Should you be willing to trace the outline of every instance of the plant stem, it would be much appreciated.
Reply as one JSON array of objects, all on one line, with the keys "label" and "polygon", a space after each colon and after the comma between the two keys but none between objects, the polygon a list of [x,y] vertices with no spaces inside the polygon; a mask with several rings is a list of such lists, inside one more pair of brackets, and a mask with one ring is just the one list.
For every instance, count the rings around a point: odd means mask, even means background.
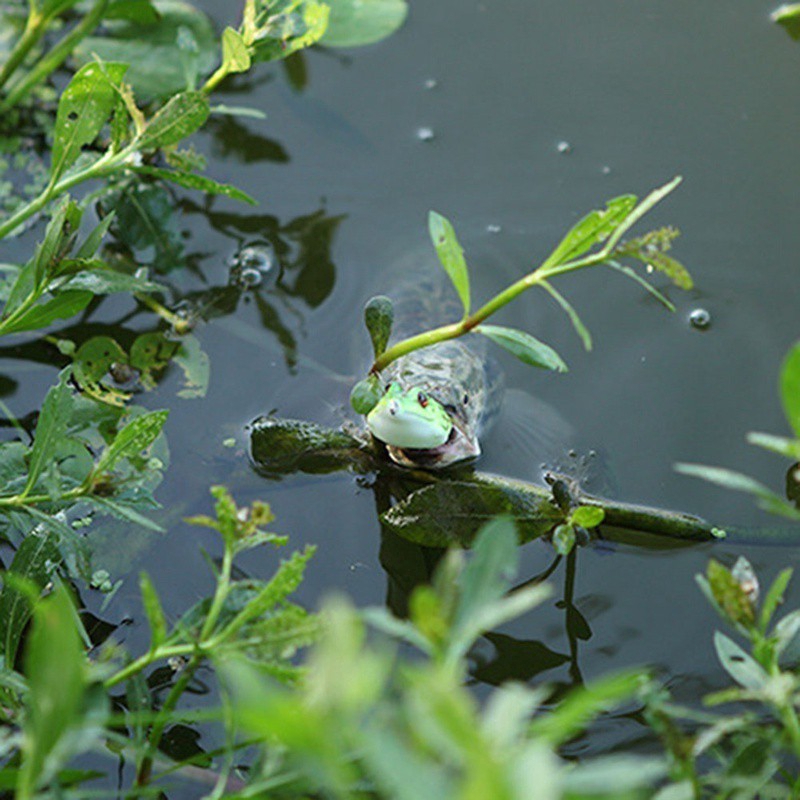
[{"label": "plant stem", "polygon": [[0,113],[5,113],[16,105],[39,83],[59,67],[73,51],[80,41],[94,31],[105,13],[109,0],[96,0],[95,4],[77,25],[52,48],[48,52],[22,80],[15,84],[11,91],[0,104]]},{"label": "plant stem", "polygon": [[197,651],[197,643],[184,643],[182,644],[156,648],[132,661],[118,671],[104,682],[104,688],[108,690],[127,680],[153,663],[176,656],[187,656]]},{"label": "plant stem", "polygon": [[610,257],[611,249],[607,246],[595,254],[579,259],[548,267],[541,266],[524,276],[493,297],[477,310],[457,322],[435,328],[400,341],[382,353],[374,362],[370,370],[371,373],[379,373],[395,360],[413,351],[464,335],[472,330],[528,289],[541,284],[549,277],[602,263]]},{"label": "plant stem", "polygon": [[26,22],[25,30],[0,71],[0,88],[2,88],[24,60],[32,48],[38,43],[45,31],[48,19],[32,10]]},{"label": "plant stem", "polygon": [[0,239],[5,237],[46,206],[51,200],[67,191],[74,186],[92,179],[103,177],[116,171],[136,149],[138,143],[135,139],[131,144],[117,153],[106,152],[102,157],[92,164],[67,176],[56,182],[52,182],[35,198],[16,212],[0,226]]},{"label": "plant stem", "polygon": [[147,750],[137,772],[136,781],[136,786],[145,786],[149,783],[152,772],[153,756],[159,745],[170,716],[181,696],[192,679],[203,658],[201,654],[196,653],[181,672],[160,710],[159,716],[151,730]]}]

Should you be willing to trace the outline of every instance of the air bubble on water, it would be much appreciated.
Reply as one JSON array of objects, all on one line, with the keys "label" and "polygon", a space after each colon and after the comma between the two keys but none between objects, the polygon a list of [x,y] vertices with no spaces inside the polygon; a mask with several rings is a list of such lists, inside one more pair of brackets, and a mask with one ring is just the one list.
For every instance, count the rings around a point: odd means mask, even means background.
[{"label": "air bubble on water", "polygon": [[705,330],[709,328],[711,323],[711,315],[705,308],[696,308],[690,312],[688,320],[691,326],[699,330]]},{"label": "air bubble on water", "polygon": [[266,276],[276,271],[277,260],[274,248],[269,242],[258,242],[246,245],[237,252],[231,261],[230,282],[246,289],[260,285]]},{"label": "air bubble on water", "polygon": [[606,165],[602,166],[601,171],[603,175],[609,175],[612,171],[610,166]]},{"label": "air bubble on water", "polygon": [[486,228],[487,232],[494,234],[498,234],[502,231],[502,227],[498,224],[489,224]]},{"label": "air bubble on water", "polygon": [[652,274],[654,272],[654,268],[652,264],[648,263],[646,266],[646,271],[648,274]]},{"label": "air bubble on water", "polygon": [[421,127],[417,129],[416,134],[417,139],[421,141],[430,141],[435,138],[435,134],[433,130],[429,127]]},{"label": "air bubble on water", "polygon": [[568,141],[562,140],[557,143],[556,148],[558,153],[566,155],[572,152],[572,145]]},{"label": "air bubble on water", "polygon": [[424,88],[427,90],[435,89],[438,85],[438,81],[434,78],[430,78],[425,80],[424,84]]}]

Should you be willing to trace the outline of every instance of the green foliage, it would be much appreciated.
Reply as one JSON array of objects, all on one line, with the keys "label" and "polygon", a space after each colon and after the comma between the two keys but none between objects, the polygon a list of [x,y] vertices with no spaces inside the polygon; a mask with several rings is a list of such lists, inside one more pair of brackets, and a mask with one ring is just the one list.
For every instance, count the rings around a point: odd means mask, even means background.
[{"label": "green foliage", "polygon": [[483,324],[475,328],[475,332],[480,333],[502,347],[524,363],[544,369],[560,372],[567,372],[567,366],[558,354],[550,347],[526,332],[500,326]]},{"label": "green foliage", "polygon": [[469,314],[471,301],[470,296],[469,274],[462,248],[459,243],[452,225],[446,218],[431,210],[428,219],[429,233],[441,264],[451,280],[462,302],[465,316]]},{"label": "green foliage", "polygon": [[771,15],[772,20],[782,26],[793,40],[800,40],[800,3],[788,3],[782,5],[774,11]]},{"label": "green foliage", "polygon": [[146,101],[165,100],[182,91],[195,88],[195,81],[206,77],[213,69],[217,51],[217,42],[211,22],[205,14],[188,3],[175,0],[160,0],[152,5],[148,3],[133,8],[125,9],[131,3],[117,3],[116,10],[127,12],[125,19],[118,14],[106,14],[105,35],[93,35],[84,39],[74,52],[79,62],[91,62],[97,57],[104,61],[122,62],[130,65],[127,78],[137,96]]},{"label": "green foliage", "polygon": [[322,44],[333,47],[355,47],[375,43],[393,34],[404,22],[408,12],[407,0],[324,0],[331,10],[327,28],[322,38]]},{"label": "green foliage", "polygon": [[372,342],[374,355],[376,358],[384,352],[391,334],[394,317],[394,312],[391,300],[384,296],[377,296],[370,299],[364,308],[364,317],[366,326]]},{"label": "green foliage", "polygon": [[[749,442],[788,458],[796,462],[800,460],[800,343],[796,343],[790,350],[783,363],[779,383],[779,389],[788,424],[795,436],[791,438],[762,433],[752,432],[746,436]],[[800,509],[783,498],[757,480],[742,473],[724,468],[696,464],[678,463],[675,468],[678,472],[705,480],[725,488],[750,494],[755,498],[758,506],[769,512],[792,519],[800,519]]]},{"label": "green foliage", "polygon": [[[721,666],[735,685],[707,696],[703,703],[715,711],[700,713],[673,705],[665,691],[652,688],[647,690],[645,718],[661,737],[670,758],[670,776],[677,786],[689,786],[689,797],[794,797],[797,791],[796,766],[800,753],[800,723],[797,710],[800,705],[800,691],[794,669],[800,652],[800,612],[795,611],[772,623],[777,608],[782,602],[791,574],[790,570],[781,571],[766,594],[759,610],[757,577],[747,561],[740,558],[732,570],[712,559],[705,576],[697,576],[700,586],[720,614],[749,644],[749,652],[720,631],[715,633],[714,644]],[[684,719],[694,728],[691,736],[680,729]],[[726,715],[717,710],[726,705],[732,708]]]},{"label": "green foliage", "polygon": [[[661,229],[624,242],[622,236],[681,182],[676,178],[652,192],[639,203],[634,195],[624,195],[608,201],[605,209],[590,212],[571,229],[551,254],[539,267],[510,285],[476,310],[471,311],[468,267],[452,226],[447,219],[435,212],[429,213],[429,231],[440,261],[460,297],[464,310],[462,320],[408,337],[377,354],[369,373],[378,374],[396,359],[423,348],[473,332],[483,334],[524,362],[541,368],[562,372],[568,368],[560,356],[550,347],[526,332],[494,325],[485,325],[486,320],[522,293],[537,285],[545,289],[565,311],[587,350],[591,349],[591,335],[572,306],[551,284],[551,278],[561,274],[600,265],[607,265],[639,283],[671,310],[675,307],[651,284],[618,259],[633,258],[664,274],[679,288],[692,288],[691,277],[683,266],[666,254],[677,232],[671,228]],[[371,408],[370,403],[362,400],[368,393],[362,383],[354,395],[358,408]]]},{"label": "green foliage", "polygon": [[565,701],[547,711],[542,708],[550,690],[511,684],[495,689],[480,709],[461,681],[465,666],[464,655],[481,633],[530,609],[545,596],[541,586],[507,594],[516,566],[516,536],[508,520],[489,524],[479,537],[468,564],[461,552],[453,551],[439,567],[431,587],[419,587],[412,596],[412,619],[403,622],[382,609],[368,609],[360,616],[390,639],[408,641],[428,655],[423,661],[402,656],[386,641],[368,639],[359,615],[341,600],[326,607],[322,639],[311,653],[303,683],[286,689],[235,658],[223,663],[222,672],[233,691],[234,722],[270,754],[250,776],[249,792],[264,792],[280,784],[288,798],[312,795],[351,796],[356,792],[382,798],[455,797],[530,798],[532,790],[541,798],[599,797],[620,798],[620,790],[635,792],[651,789],[667,770],[662,759],[638,757],[583,759],[579,765],[569,765],[558,757],[555,747],[581,731],[595,716],[633,697],[644,676],[632,672],[596,682],[570,693]]},{"label": "green foliage", "polygon": [[[165,460],[154,455],[165,447],[160,436],[167,412],[144,412],[131,408],[127,423],[121,409],[111,409],[73,395],[69,385],[70,370],[64,370],[57,385],[49,391],[40,413],[33,443],[29,446],[19,441],[7,441],[0,446],[0,516],[6,524],[7,536],[16,531],[21,535],[35,536],[40,546],[21,550],[19,569],[12,567],[12,571],[37,584],[58,565],[52,558],[55,551],[65,561],[69,572],[87,578],[93,571],[82,537],[68,521],[78,508],[117,517],[157,530],[159,526],[142,513],[156,506],[152,493],[159,481]],[[13,585],[4,589],[5,595],[16,596],[17,588]],[[6,634],[6,641],[21,634],[18,629]]]}]

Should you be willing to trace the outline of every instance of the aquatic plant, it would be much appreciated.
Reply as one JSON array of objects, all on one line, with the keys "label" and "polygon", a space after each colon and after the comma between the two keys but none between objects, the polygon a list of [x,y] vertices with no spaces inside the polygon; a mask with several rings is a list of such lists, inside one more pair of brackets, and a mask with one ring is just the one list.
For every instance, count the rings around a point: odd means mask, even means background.
[{"label": "aquatic plant", "polygon": [[638,260],[666,276],[678,287],[689,290],[693,284],[688,271],[667,253],[678,232],[673,228],[663,228],[626,240],[622,239],[632,227],[680,183],[681,177],[677,177],[662,187],[653,191],[640,202],[635,195],[625,195],[608,200],[605,209],[592,211],[575,224],[544,262],[473,311],[468,267],[451,222],[435,212],[429,214],[429,232],[440,262],[452,282],[463,306],[463,317],[458,321],[419,333],[388,346],[394,317],[390,300],[382,296],[371,299],[365,307],[365,321],[372,341],[375,358],[368,377],[356,384],[351,395],[352,406],[359,414],[367,414],[383,395],[384,387],[378,375],[394,361],[417,350],[471,333],[485,336],[525,363],[544,369],[562,372],[568,368],[556,351],[527,332],[486,323],[487,319],[530,288],[539,287],[545,290],[565,312],[586,349],[592,348],[591,335],[573,307],[551,282],[556,276],[596,266],[608,266],[640,284],[670,310],[674,310],[673,304],[658,290],[621,260],[627,258]]},{"label": "aquatic plant", "polygon": [[794,437],[788,437],[758,432],[747,433],[747,442],[789,459],[793,462],[786,475],[786,492],[789,502],[756,479],[735,470],[698,464],[680,463],[675,466],[679,473],[697,477],[725,488],[750,494],[756,499],[758,505],[765,510],[795,520],[800,519],[800,442],[800,342],[793,345],[784,359],[779,380],[779,390],[786,419]]},{"label": "aquatic plant", "polygon": [[[40,579],[50,554],[48,532],[28,537],[27,561],[6,572],[0,606],[3,610],[0,646],[4,659],[0,674],[1,719],[7,730],[3,748],[0,780],[22,800],[54,792],[80,795],[84,782],[103,776],[95,771],[69,768],[74,757],[93,751],[115,758],[118,754],[135,764],[134,783],[140,792],[163,777],[154,769],[164,760],[164,740],[169,731],[187,722],[225,718],[224,710],[183,710],[177,706],[183,695],[194,688],[199,668],[209,663],[227,662],[234,650],[238,661],[257,665],[258,672],[288,684],[297,680],[303,672],[292,662],[295,652],[317,638],[319,620],[288,599],[300,582],[313,547],[282,561],[269,581],[234,575],[234,557],[246,549],[266,545],[284,545],[287,539],[262,529],[274,519],[267,504],[256,502],[249,508],[238,508],[225,488],[214,487],[216,517],[194,517],[186,521],[216,530],[222,539],[222,558],[214,570],[215,590],[170,624],[152,581],[143,573],[140,582],[143,607],[150,629],[150,647],[135,658],[127,658],[119,645],[106,640],[88,658],[84,647],[89,638],[75,610],[72,588],[50,572],[46,580]],[[223,770],[209,775],[223,788],[232,765],[229,759]],[[189,769],[203,759],[193,752],[182,765]],[[25,637],[24,658],[18,658],[18,647]]]}]

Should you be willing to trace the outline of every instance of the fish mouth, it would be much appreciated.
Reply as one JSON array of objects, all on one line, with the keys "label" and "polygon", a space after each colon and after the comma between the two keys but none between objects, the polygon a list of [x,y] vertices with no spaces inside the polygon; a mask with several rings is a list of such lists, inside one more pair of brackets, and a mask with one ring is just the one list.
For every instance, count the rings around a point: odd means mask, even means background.
[{"label": "fish mouth", "polygon": [[436,469],[442,469],[451,465],[476,458],[480,455],[481,451],[477,437],[468,432],[462,420],[456,416],[452,416],[453,424],[449,437],[443,444],[433,448],[422,449],[412,448],[401,448],[390,445],[384,443],[388,456],[394,463],[404,467]]}]

